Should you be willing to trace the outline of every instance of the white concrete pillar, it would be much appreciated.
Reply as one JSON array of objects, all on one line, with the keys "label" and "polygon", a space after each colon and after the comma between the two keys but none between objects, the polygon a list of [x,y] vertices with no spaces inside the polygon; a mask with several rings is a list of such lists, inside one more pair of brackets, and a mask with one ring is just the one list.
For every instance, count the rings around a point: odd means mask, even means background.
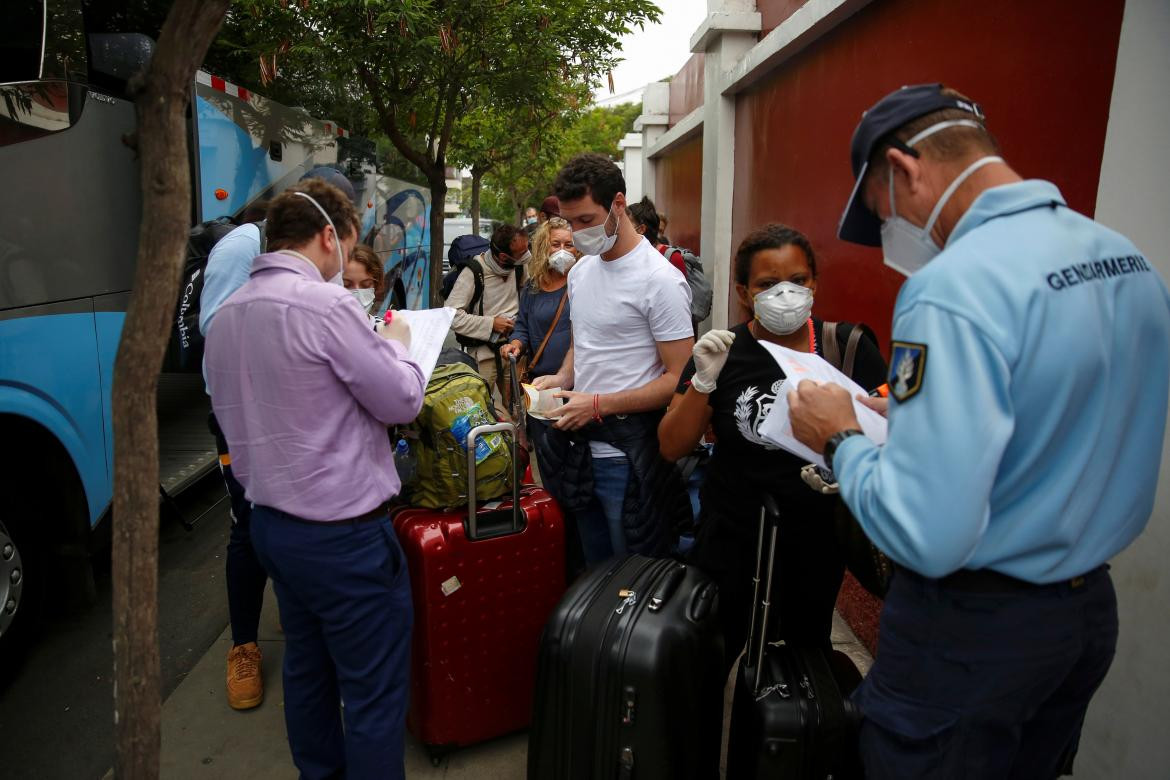
[{"label": "white concrete pillar", "polygon": [[623,169],[626,186],[626,197],[628,203],[637,203],[642,199],[644,190],[643,173],[643,138],[641,133],[632,132],[625,135],[617,145],[624,151]]},{"label": "white concrete pillar", "polygon": [[[1112,668],[1089,708],[1075,765],[1076,777],[1156,780],[1166,777],[1170,763],[1170,740],[1166,740],[1166,724],[1170,719],[1170,677],[1164,655],[1170,636],[1167,606],[1170,601],[1170,574],[1165,563],[1170,545],[1170,432],[1165,436],[1154,509],[1144,533],[1111,562],[1120,618],[1120,634]],[[1170,147],[1165,130],[1170,121],[1170,92],[1166,87],[1166,74],[1170,72],[1170,5],[1164,0],[1128,0],[1125,5],[1094,218],[1129,237],[1164,280],[1170,280],[1170,197],[1166,188],[1170,177]]]},{"label": "white concrete pillar", "polygon": [[670,91],[668,82],[655,82],[646,85],[643,95],[643,113],[634,121],[634,131],[642,134],[642,192],[657,204],[656,181],[657,161],[645,153],[653,147],[666,131],[669,124],[669,105]]},{"label": "white concrete pillar", "polygon": [[731,271],[732,212],[734,183],[735,98],[722,95],[727,73],[757,41],[762,22],[753,0],[708,0],[709,15],[691,39],[692,52],[705,52],[703,124],[703,169],[701,237],[701,260],[713,286],[714,301],[710,318],[700,325],[700,330],[727,327]]}]

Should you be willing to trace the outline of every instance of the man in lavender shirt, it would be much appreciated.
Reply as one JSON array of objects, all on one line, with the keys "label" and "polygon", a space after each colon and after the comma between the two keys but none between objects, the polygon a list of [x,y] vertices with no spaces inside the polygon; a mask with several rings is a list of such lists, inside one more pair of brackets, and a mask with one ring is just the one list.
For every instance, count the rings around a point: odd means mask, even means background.
[{"label": "man in lavender shirt", "polygon": [[222,305],[205,344],[205,370],[215,413],[232,452],[234,472],[252,505],[251,532],[254,548],[274,583],[286,639],[284,663],[285,717],[291,751],[302,778],[404,778],[403,732],[407,702],[412,609],[405,560],[387,516],[387,502],[400,490],[386,426],[413,420],[420,410],[426,380],[408,354],[410,330],[400,317],[376,333],[358,302],[340,283],[344,261],[357,240],[358,218],[348,197],[322,180],[308,180],[292,187],[270,204],[267,226],[268,253],[256,257],[249,280]]}]

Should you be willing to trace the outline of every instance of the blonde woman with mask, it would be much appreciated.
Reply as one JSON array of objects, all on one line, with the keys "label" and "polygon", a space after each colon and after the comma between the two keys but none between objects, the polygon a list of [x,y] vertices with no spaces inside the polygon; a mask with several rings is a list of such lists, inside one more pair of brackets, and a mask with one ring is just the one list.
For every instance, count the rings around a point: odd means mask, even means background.
[{"label": "blonde woman with mask", "polygon": [[501,349],[503,358],[528,356],[529,364],[524,378],[526,382],[539,376],[557,373],[570,344],[570,321],[567,291],[567,274],[578,258],[573,246],[569,223],[558,217],[553,217],[538,228],[533,236],[528,281],[520,296],[519,311],[510,342]]},{"label": "blonde woman with mask", "polygon": [[[526,384],[539,376],[556,374],[565,358],[571,342],[571,333],[567,275],[579,256],[574,248],[569,223],[559,217],[551,217],[535,231],[532,239],[528,281],[520,295],[519,311],[510,342],[502,348],[501,353],[506,361],[509,356],[528,357],[528,368],[521,377]],[[583,569],[584,561],[575,522],[566,511],[567,566],[571,577]],[[528,416],[526,426],[529,440],[535,454],[538,439],[544,436],[548,422]],[[534,456],[531,461],[535,480],[540,481],[538,464]]]}]

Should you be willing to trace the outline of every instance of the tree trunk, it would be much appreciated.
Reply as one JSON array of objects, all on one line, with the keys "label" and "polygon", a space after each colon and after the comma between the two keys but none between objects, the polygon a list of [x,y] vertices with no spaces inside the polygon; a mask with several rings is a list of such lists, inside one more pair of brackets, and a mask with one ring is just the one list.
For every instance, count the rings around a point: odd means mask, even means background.
[{"label": "tree trunk", "polygon": [[443,274],[444,244],[445,198],[447,190],[445,172],[445,166],[440,165],[427,172],[431,198],[430,228],[431,232],[430,249],[430,306],[440,308],[443,304],[441,289]]},{"label": "tree trunk", "polygon": [[480,231],[480,199],[482,179],[483,173],[474,168],[472,170],[471,208],[472,230],[474,234],[478,235]]},{"label": "tree trunk", "polygon": [[189,224],[191,194],[187,142],[186,114],[196,71],[221,24],[230,0],[176,0],[163,26],[153,58],[143,75],[136,99],[138,152],[141,159],[142,211],[134,286],[114,367],[113,384],[114,465],[112,539],[113,640],[114,644],[116,775],[120,780],[159,777],[161,696],[157,622],[159,479],[156,389],[176,303]]}]

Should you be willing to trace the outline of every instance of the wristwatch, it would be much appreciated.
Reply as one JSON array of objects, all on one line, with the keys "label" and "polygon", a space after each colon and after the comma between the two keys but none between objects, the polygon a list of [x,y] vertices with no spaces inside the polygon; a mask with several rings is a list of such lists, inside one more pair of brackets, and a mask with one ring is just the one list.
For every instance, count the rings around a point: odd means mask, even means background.
[{"label": "wristwatch", "polygon": [[850,437],[860,435],[864,435],[862,431],[857,429],[846,429],[833,434],[827,441],[823,450],[823,456],[827,466],[831,470],[833,470],[833,457],[839,445],[845,440]]}]

